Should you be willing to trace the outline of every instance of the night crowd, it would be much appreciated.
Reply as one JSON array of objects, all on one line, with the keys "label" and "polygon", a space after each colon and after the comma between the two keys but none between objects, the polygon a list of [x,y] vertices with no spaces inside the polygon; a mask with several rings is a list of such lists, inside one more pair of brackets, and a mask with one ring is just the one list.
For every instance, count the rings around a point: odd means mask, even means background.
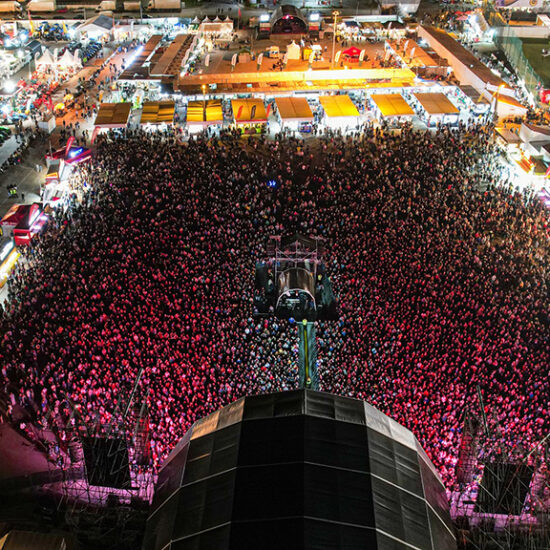
[{"label": "night crowd", "polygon": [[536,198],[517,192],[506,182],[487,129],[464,129],[423,134],[406,129],[398,136],[370,130],[352,137],[329,135],[305,142],[291,138],[243,140],[230,132],[212,140],[202,136],[181,144],[173,134],[128,132],[121,137],[99,136],[93,163],[80,168],[80,185],[89,190],[83,203],[53,222],[46,235],[29,249],[9,288],[11,300],[3,312],[0,359],[9,414],[15,422],[32,420],[50,427],[75,410],[83,421],[108,423],[118,403],[126,401],[142,368],[135,400],[149,404],[153,459],[157,466],[194,421],[243,395],[294,388],[297,383],[297,330],[290,322],[252,318],[255,261],[265,257],[268,236],[299,232],[326,238],[326,262],[339,304],[340,320],[318,326],[319,364],[322,390],[364,399],[415,432],[449,488],[453,483],[465,409],[480,415],[477,386],[481,391],[495,452],[525,453],[548,432],[550,343],[548,214]]}]

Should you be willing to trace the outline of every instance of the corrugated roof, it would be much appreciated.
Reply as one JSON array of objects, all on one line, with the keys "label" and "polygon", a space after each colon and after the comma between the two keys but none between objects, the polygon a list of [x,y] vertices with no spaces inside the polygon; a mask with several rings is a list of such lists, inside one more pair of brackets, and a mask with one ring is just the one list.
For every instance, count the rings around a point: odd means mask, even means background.
[{"label": "corrugated roof", "polygon": [[462,64],[466,66],[480,78],[484,82],[492,85],[496,87],[503,85],[508,86],[501,78],[496,75],[475,56],[446,32],[431,26],[421,26],[428,34],[456,57]]}]

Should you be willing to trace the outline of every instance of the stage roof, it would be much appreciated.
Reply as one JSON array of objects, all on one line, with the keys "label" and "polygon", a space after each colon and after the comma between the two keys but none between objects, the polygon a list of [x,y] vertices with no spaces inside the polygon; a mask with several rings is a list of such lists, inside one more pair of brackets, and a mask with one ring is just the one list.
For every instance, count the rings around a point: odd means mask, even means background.
[{"label": "stage roof", "polygon": [[231,100],[234,117],[237,123],[256,122],[267,122],[267,115],[263,101],[264,100],[253,98],[249,98],[247,99],[233,99]]},{"label": "stage roof", "polygon": [[140,124],[144,124],[146,123],[155,124],[165,123],[170,125],[173,121],[175,110],[175,103],[172,101],[160,101],[156,102],[144,102]]},{"label": "stage roof", "polygon": [[305,98],[293,97],[280,97],[275,100],[279,113],[279,114],[283,120],[290,120],[309,121],[313,120],[313,114],[309,105]]},{"label": "stage roof", "polygon": [[459,114],[459,109],[442,93],[415,93],[414,96],[420,103],[428,115],[436,115]]},{"label": "stage roof", "polygon": [[206,101],[189,101],[187,108],[187,123],[205,123],[209,122],[216,123],[221,123],[223,120],[223,114],[222,105],[220,100],[210,100]]},{"label": "stage roof", "polygon": [[101,103],[99,109],[98,114],[94,123],[96,127],[111,128],[123,127],[127,125],[131,109],[131,103],[125,102],[127,103]]},{"label": "stage roof", "polygon": [[393,93],[391,94],[373,94],[371,97],[377,106],[383,116],[387,117],[396,116],[407,116],[414,115],[414,111],[403,98],[400,94]]},{"label": "stage roof", "polygon": [[328,117],[346,117],[359,116],[359,112],[348,95],[320,96],[319,100],[325,112]]}]

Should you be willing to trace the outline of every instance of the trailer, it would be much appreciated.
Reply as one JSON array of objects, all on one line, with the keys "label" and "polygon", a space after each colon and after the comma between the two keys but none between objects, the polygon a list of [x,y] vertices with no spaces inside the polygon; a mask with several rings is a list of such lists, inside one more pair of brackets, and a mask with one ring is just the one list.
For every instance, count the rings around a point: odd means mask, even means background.
[{"label": "trailer", "polygon": [[104,0],[100,2],[100,3],[96,8],[95,12],[100,12],[109,11],[113,12],[116,11],[116,2],[111,0]]},{"label": "trailer", "polygon": [[56,11],[56,0],[31,0],[27,6],[28,11],[31,13],[48,13]]},{"label": "trailer", "polygon": [[150,0],[148,5],[147,10],[170,11],[175,11],[179,12],[181,9],[181,0]]},{"label": "trailer", "polygon": [[124,11],[127,12],[131,12],[140,11],[141,9],[141,2],[131,1],[124,1],[123,3]]},{"label": "trailer", "polygon": [[21,7],[19,3],[15,1],[0,1],[0,13],[5,14],[17,14],[21,13]]}]

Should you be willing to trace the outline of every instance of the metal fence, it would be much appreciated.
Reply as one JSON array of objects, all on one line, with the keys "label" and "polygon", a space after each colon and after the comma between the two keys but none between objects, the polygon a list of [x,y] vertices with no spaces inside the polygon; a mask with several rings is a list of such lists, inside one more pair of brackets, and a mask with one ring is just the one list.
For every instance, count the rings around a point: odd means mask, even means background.
[{"label": "metal fence", "polygon": [[536,100],[538,100],[540,87],[542,86],[542,80],[533,68],[529,62],[523,51],[523,41],[513,34],[513,30],[508,27],[501,27],[496,30],[494,41],[504,53],[519,77],[524,81],[526,89],[531,93]]}]

